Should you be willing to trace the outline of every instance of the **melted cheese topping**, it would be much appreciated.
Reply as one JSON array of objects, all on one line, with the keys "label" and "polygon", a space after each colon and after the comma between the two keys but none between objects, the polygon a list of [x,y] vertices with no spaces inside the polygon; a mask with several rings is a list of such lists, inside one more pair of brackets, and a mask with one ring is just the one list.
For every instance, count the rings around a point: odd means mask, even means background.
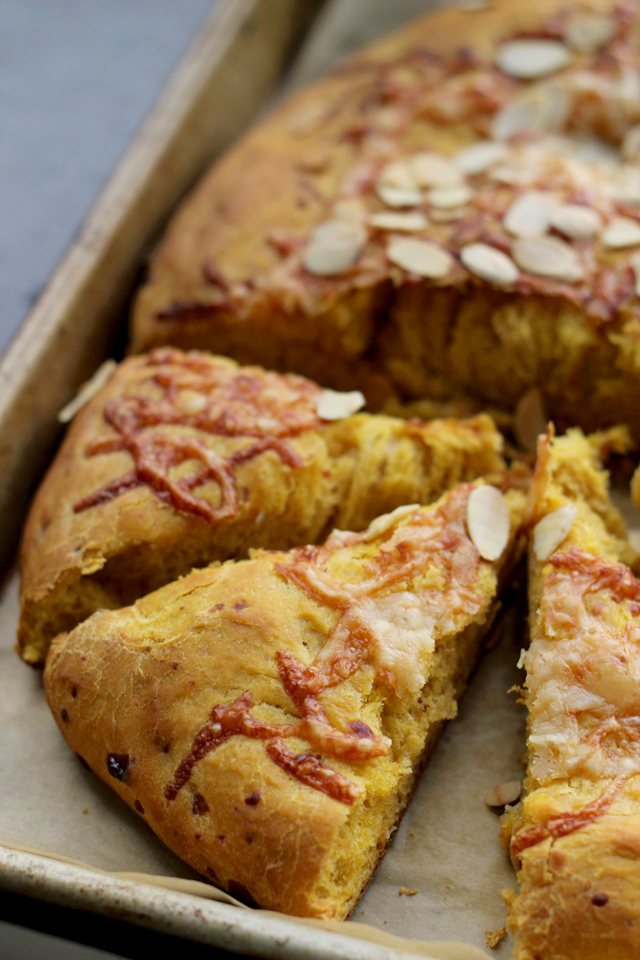
[{"label": "melted cheese topping", "polygon": [[551,570],[545,577],[539,616],[542,629],[523,658],[527,672],[528,702],[530,717],[531,776],[541,782],[575,776],[596,779],[640,772],[640,585],[626,567],[574,549],[550,557]]},{"label": "melted cheese topping", "polygon": [[396,691],[401,696],[408,692],[417,693],[426,681],[426,666],[435,648],[434,630],[436,621],[436,610],[427,608],[426,599],[407,591],[372,600],[361,601],[357,606],[357,615],[369,626],[373,640],[373,645],[370,653],[372,662],[380,674],[388,673],[393,677]]},{"label": "melted cheese topping", "polygon": [[465,522],[467,501],[474,485],[466,484],[453,491],[437,508],[405,510],[389,515],[389,524],[378,518],[364,534],[340,534],[329,539],[323,548],[303,548],[292,553],[292,562],[278,565],[278,570],[318,602],[340,611],[340,617],[314,666],[325,678],[337,674],[345,678],[367,663],[374,664],[379,677],[400,696],[420,690],[428,677],[430,658],[439,640],[461,629],[487,605],[487,597],[478,589],[480,564],[484,564],[469,537]]},{"label": "melted cheese topping", "polygon": [[320,654],[307,666],[286,650],[276,651],[278,671],[284,689],[301,716],[293,722],[273,724],[252,715],[253,697],[249,689],[230,704],[216,704],[165,789],[165,798],[172,802],[189,779],[196,764],[232,736],[240,735],[265,740],[267,753],[274,762],[306,784],[346,804],[353,804],[364,791],[310,753],[294,754],[284,742],[287,737],[303,738],[327,756],[360,762],[388,754],[392,741],[357,718],[340,730],[331,723],[321,699],[323,692],[340,685],[368,664],[374,665],[378,678],[399,696],[418,693],[428,678],[430,659],[438,641],[465,628],[471,620],[487,609],[494,594],[495,572],[486,580],[480,570],[490,568],[471,541],[465,525],[468,500],[475,485],[466,483],[448,494],[433,508],[405,508],[374,521],[364,533],[337,531],[321,546],[308,546],[289,552],[287,561],[273,564],[278,574],[338,615]]},{"label": "melted cheese topping", "polygon": [[[86,450],[87,457],[124,451],[132,458],[132,469],[74,503],[74,513],[103,504],[139,486],[147,486],[158,498],[184,513],[192,513],[213,524],[222,519],[237,516],[239,502],[234,473],[238,465],[270,450],[292,469],[302,466],[302,459],[288,441],[306,431],[317,428],[322,424],[316,405],[323,392],[316,384],[296,375],[271,373],[256,367],[239,367],[202,353],[166,348],[153,351],[146,359],[147,378],[137,381],[131,389],[106,401],[103,412],[105,423],[111,428],[112,434],[98,437]],[[247,444],[224,456],[209,444],[219,438],[243,439]],[[219,504],[193,492],[213,480],[219,489]],[[193,469],[176,476],[176,469],[187,465]],[[177,426],[190,431],[184,435],[174,432]]]}]

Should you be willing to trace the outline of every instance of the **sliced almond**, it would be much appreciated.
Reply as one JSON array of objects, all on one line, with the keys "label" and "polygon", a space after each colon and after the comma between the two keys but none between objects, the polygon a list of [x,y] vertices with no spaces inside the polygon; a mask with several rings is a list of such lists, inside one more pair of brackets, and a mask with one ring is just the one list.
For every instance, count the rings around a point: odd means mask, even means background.
[{"label": "sliced almond", "polygon": [[411,170],[410,164],[406,161],[398,160],[387,165],[383,170],[379,180],[380,184],[399,189],[416,189],[417,185]]},{"label": "sliced almond", "polygon": [[428,203],[433,207],[437,209],[444,210],[454,209],[464,205],[470,200],[473,194],[472,190],[465,183],[446,187],[439,187],[429,190],[427,196]]},{"label": "sliced almond", "polygon": [[434,243],[417,239],[393,238],[387,248],[387,257],[392,263],[413,274],[434,279],[438,279],[447,275],[454,265],[454,259],[448,251]]},{"label": "sliced almond", "polygon": [[636,69],[623,67],[622,72],[615,84],[614,90],[614,94],[624,109],[635,116],[637,109],[638,100],[640,100],[640,75]]},{"label": "sliced almond", "polygon": [[632,162],[638,162],[640,159],[640,125],[635,125],[628,130],[623,139],[621,146],[622,157],[626,160]]},{"label": "sliced almond", "polygon": [[309,244],[304,252],[303,265],[310,273],[320,276],[326,276],[338,274],[350,268],[359,258],[367,242],[368,236],[366,228],[356,220],[330,220],[322,223],[315,227]]},{"label": "sliced almond", "polygon": [[503,223],[505,228],[513,235],[519,237],[531,237],[540,236],[546,233],[550,225],[553,208],[553,199],[549,194],[533,190],[522,193],[511,205],[504,216]]},{"label": "sliced almond", "polygon": [[368,215],[368,211],[363,201],[357,197],[348,197],[337,200],[332,208],[333,219],[341,221],[359,221],[363,224]]},{"label": "sliced almond", "polygon": [[452,162],[457,170],[462,174],[473,176],[484,172],[503,159],[506,153],[506,149],[503,143],[489,140],[478,142],[460,151],[452,157]]},{"label": "sliced almond", "polygon": [[368,219],[369,225],[378,229],[396,231],[417,232],[424,231],[428,226],[428,219],[422,212],[399,212],[383,211],[383,212],[372,214]]},{"label": "sliced almond", "polygon": [[532,387],[524,393],[517,403],[514,413],[514,433],[517,441],[521,448],[528,452],[536,452],[538,436],[545,432],[547,424],[541,393],[537,387]]},{"label": "sliced almond", "polygon": [[490,179],[496,182],[511,185],[523,182],[523,176],[522,171],[517,170],[510,166],[503,164],[490,170],[488,175]]},{"label": "sliced almond", "polygon": [[616,23],[614,19],[606,15],[584,11],[576,11],[570,16],[564,31],[564,40],[571,49],[581,52],[588,53],[594,52],[609,42],[616,32]]},{"label": "sliced almond", "polygon": [[117,367],[116,360],[108,359],[96,370],[92,377],[81,386],[74,398],[59,411],[57,418],[59,422],[65,424],[71,421],[79,410],[83,407],[107,384]]},{"label": "sliced almond", "polygon": [[624,167],[617,172],[612,182],[612,196],[615,201],[629,205],[640,206],[640,168],[633,165],[629,165]]},{"label": "sliced almond", "polygon": [[564,204],[553,208],[551,215],[551,225],[566,236],[576,239],[585,239],[591,237],[600,232],[604,223],[601,216],[594,208],[576,204]]},{"label": "sliced almond", "polygon": [[522,789],[522,784],[520,780],[515,780],[504,783],[493,788],[485,795],[484,800],[487,806],[492,807],[501,807],[517,803],[521,795]]},{"label": "sliced almond", "polygon": [[390,512],[374,519],[362,535],[363,542],[368,542],[384,534],[389,530],[393,528],[403,519],[420,508],[420,504],[410,504],[401,506]]},{"label": "sliced almond", "polygon": [[402,188],[389,185],[379,182],[376,187],[377,196],[388,206],[393,207],[414,207],[421,203],[422,199],[422,194],[420,190],[416,188]]},{"label": "sliced almond", "polygon": [[566,123],[570,110],[570,100],[566,92],[556,84],[544,84],[527,90],[510,101],[495,114],[492,123],[492,137],[500,141],[508,140],[520,133],[528,131],[552,133],[561,129]]},{"label": "sliced almond", "polygon": [[633,219],[626,217],[614,217],[605,228],[600,237],[602,245],[610,249],[620,249],[640,245],[640,223]]},{"label": "sliced almond", "polygon": [[318,416],[323,420],[332,421],[346,418],[352,415],[364,406],[366,402],[364,395],[359,391],[341,392],[325,389],[317,398],[315,403]]},{"label": "sliced almond", "polygon": [[489,485],[475,487],[468,498],[466,521],[470,538],[482,558],[488,561],[495,561],[501,556],[509,541],[510,527],[510,515],[504,496],[497,488]]},{"label": "sliced almond", "polygon": [[522,270],[535,275],[548,277],[570,283],[576,283],[584,277],[584,268],[575,250],[567,243],[557,238],[551,237],[530,237],[528,238],[518,238],[513,245],[513,256],[515,261]]},{"label": "sliced almond", "polygon": [[543,517],[535,526],[533,532],[533,550],[538,561],[545,562],[563,542],[569,533],[577,515],[577,507],[573,504],[566,504]]},{"label": "sliced almond", "polygon": [[496,248],[484,243],[475,243],[463,247],[460,253],[461,262],[469,271],[485,280],[498,286],[505,286],[515,283],[519,275],[518,269],[512,260],[505,254]]},{"label": "sliced almond", "polygon": [[450,159],[434,153],[425,152],[415,155],[411,161],[411,172],[418,186],[430,188],[435,187],[441,187],[457,185],[461,182],[461,175]]},{"label": "sliced almond", "polygon": [[571,54],[565,45],[557,41],[541,39],[519,39],[506,42],[498,49],[495,61],[497,67],[503,72],[517,79],[533,79],[548,75],[567,66],[571,61]]},{"label": "sliced almond", "polygon": [[444,223],[459,220],[468,215],[469,211],[469,207],[465,206],[448,209],[442,209],[432,208],[430,211],[430,217],[433,222],[437,222]]}]

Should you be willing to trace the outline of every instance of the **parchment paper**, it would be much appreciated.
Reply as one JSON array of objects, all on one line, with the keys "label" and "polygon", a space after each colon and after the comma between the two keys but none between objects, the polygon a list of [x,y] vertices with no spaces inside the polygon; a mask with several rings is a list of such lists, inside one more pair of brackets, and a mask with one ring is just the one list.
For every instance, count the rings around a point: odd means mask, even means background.
[{"label": "parchment paper", "polygon": [[[461,940],[483,949],[486,929],[497,930],[506,920],[500,889],[513,884],[511,868],[498,840],[499,818],[483,804],[483,794],[493,786],[521,775],[520,757],[524,742],[523,713],[507,689],[520,679],[514,666],[520,649],[520,624],[512,615],[499,645],[486,656],[461,705],[459,718],[447,727],[394,840],[352,918],[390,934],[425,941]],[[199,882],[199,876],[166,849],[143,822],[81,764],[62,740],[44,699],[40,674],[23,665],[13,650],[18,609],[18,583],[16,575],[5,585],[0,601],[0,843],[72,859],[120,875],[133,872]],[[503,943],[494,955],[508,957],[509,947]],[[178,888],[198,894],[201,883]],[[400,894],[400,888],[418,891],[413,895]],[[466,955],[453,953],[457,960]]]},{"label": "parchment paper", "polygon": [[[484,804],[483,796],[492,786],[521,777],[525,738],[525,713],[509,689],[524,679],[516,667],[525,627],[521,610],[511,609],[503,620],[502,638],[483,660],[460,706],[459,715],[446,729],[391,846],[352,919],[372,926],[371,930],[352,923],[343,927],[359,936],[398,946],[393,934],[415,941],[460,941],[417,945],[404,940],[404,948],[415,954],[465,960],[485,956],[485,931],[502,928],[507,917],[501,891],[516,884],[512,869],[499,843],[499,817]],[[147,826],[77,761],[60,736],[46,705],[40,676],[20,662],[13,649],[17,617],[18,582],[15,575],[5,584],[0,597],[0,843],[70,858],[109,872],[156,875],[154,882],[172,884],[177,878],[179,890],[217,895],[156,839]],[[333,0],[290,76],[296,86],[311,80],[347,52],[414,15],[438,4],[417,0]],[[509,937],[490,955],[504,959],[511,955]],[[628,507],[628,496],[618,501]]]}]

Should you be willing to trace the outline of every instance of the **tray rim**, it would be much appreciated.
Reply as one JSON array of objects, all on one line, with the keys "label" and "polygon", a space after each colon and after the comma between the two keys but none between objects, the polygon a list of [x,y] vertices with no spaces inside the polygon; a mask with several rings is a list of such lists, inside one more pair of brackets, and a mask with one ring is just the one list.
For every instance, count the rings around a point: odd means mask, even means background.
[{"label": "tray rim", "polygon": [[[6,891],[67,907],[104,915],[163,933],[234,951],[243,950],[251,955],[268,957],[274,960],[365,960],[399,960],[419,956],[424,960],[438,960],[429,954],[417,954],[408,948],[393,947],[314,925],[312,939],[309,927],[293,918],[270,911],[240,909],[233,905],[183,892],[170,890],[138,880],[115,876],[103,871],[0,845],[0,879]],[[268,953],[255,953],[266,948]]]}]

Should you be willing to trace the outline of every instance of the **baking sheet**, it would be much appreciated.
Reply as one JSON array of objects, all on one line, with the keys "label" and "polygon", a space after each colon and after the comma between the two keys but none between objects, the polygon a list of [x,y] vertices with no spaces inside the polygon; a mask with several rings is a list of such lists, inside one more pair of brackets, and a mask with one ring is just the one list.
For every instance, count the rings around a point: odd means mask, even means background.
[{"label": "baking sheet", "polygon": [[325,73],[352,52],[397,28],[411,19],[445,6],[458,5],[473,9],[489,5],[490,0],[329,0],[319,17],[312,33],[305,43],[283,86],[286,90],[310,83]]},{"label": "baking sheet", "polygon": [[[101,783],[82,767],[61,739],[44,699],[40,675],[23,666],[13,651],[17,614],[18,585],[15,573],[4,583],[0,597],[0,842],[10,847],[37,849],[119,875],[115,878],[60,862],[53,873],[60,887],[66,885],[86,908],[114,913],[113,899],[131,897],[137,921],[184,936],[206,937],[191,921],[180,925],[181,908],[192,920],[198,911],[210,927],[205,940],[229,949],[258,951],[272,957],[303,957],[300,944],[306,942],[304,957],[397,957],[400,946],[416,955],[466,960],[485,955],[486,932],[501,929],[507,916],[500,891],[516,884],[510,864],[499,843],[499,817],[485,806],[482,796],[493,786],[522,776],[521,758],[524,748],[524,712],[509,689],[523,680],[515,666],[522,641],[523,619],[510,610],[499,643],[486,655],[461,704],[458,718],[448,725],[393,842],[353,918],[386,934],[423,941],[461,941],[471,948],[442,945],[418,948],[412,943],[384,940],[373,946],[332,947],[319,933],[306,941],[286,936],[286,930],[300,930],[300,924],[262,912],[201,900],[202,908],[192,906],[202,888],[198,876],[159,843],[146,825]],[[307,82],[355,46],[436,4],[415,0],[333,0],[291,75],[293,85]],[[147,887],[121,875],[134,872],[188,883],[181,889],[142,896]],[[511,943],[507,937],[490,955],[503,958],[511,955]],[[25,862],[16,852],[17,874],[25,878]],[[362,937],[367,934],[353,923],[346,928]]]},{"label": "baking sheet", "polygon": [[[483,794],[493,786],[520,776],[525,721],[515,696],[506,691],[520,679],[515,666],[520,648],[520,622],[512,616],[498,645],[486,656],[462,703],[458,719],[447,727],[399,830],[374,879],[354,913],[353,920],[370,924],[389,934],[429,941],[459,939],[483,949],[486,929],[496,930],[506,922],[501,890],[514,882],[511,869],[498,841],[499,819],[483,802]],[[0,841],[10,846],[27,847],[74,859],[106,871],[141,873],[195,880],[199,877],[159,842],[148,828],[118,797],[81,766],[60,736],[44,700],[41,675],[21,663],[12,649],[18,606],[18,582],[15,574],[5,585],[0,601],[0,699],[2,714],[0,749]],[[503,943],[494,954],[499,957],[509,956],[508,944]],[[401,889],[415,891],[412,895],[400,893]]]}]

